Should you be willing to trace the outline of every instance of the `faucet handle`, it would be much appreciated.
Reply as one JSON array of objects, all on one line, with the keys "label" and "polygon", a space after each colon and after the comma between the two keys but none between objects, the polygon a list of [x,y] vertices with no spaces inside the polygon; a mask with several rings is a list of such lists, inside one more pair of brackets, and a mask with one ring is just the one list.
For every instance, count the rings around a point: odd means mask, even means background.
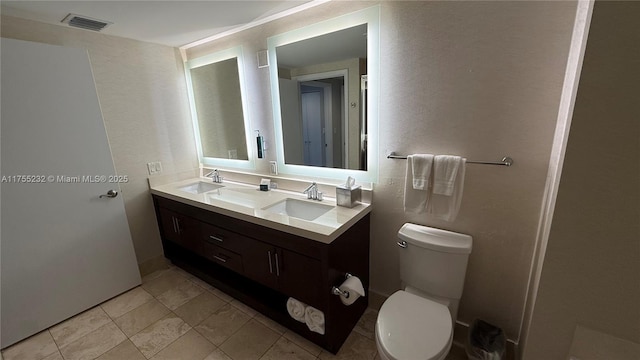
[{"label": "faucet handle", "polygon": [[318,187],[316,182],[312,182],[312,184],[307,187],[303,192],[303,193],[307,194],[307,199],[320,200],[322,200],[322,193],[318,191]]}]

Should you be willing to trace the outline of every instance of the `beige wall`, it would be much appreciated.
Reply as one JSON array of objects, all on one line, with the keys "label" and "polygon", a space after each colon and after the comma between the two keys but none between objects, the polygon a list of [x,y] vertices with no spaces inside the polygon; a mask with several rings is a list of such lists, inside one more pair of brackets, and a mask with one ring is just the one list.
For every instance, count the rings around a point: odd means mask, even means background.
[{"label": "beige wall", "polygon": [[[594,9],[558,193],[537,296],[523,356],[524,360],[563,359],[575,354],[581,358],[637,359],[640,347],[640,128],[638,99],[640,78],[640,2],[596,2]],[[607,337],[617,338],[616,343],[626,343],[629,350],[615,356],[602,351],[611,340]],[[585,336],[584,333],[596,333],[600,336]],[[594,353],[599,348],[600,358]],[[593,351],[583,351],[589,346]]]},{"label": "beige wall", "polygon": [[[470,259],[466,284],[458,319],[467,322],[479,317],[503,327],[511,339],[517,340],[521,321],[528,278],[542,201],[576,7],[576,2],[385,2],[381,3],[381,36],[380,163],[380,180],[374,190],[374,210],[372,214],[371,259],[372,290],[388,295],[400,287],[397,258],[396,232],[404,222],[414,222],[470,234],[474,237],[474,249]],[[422,215],[404,214],[402,203],[405,161],[385,159],[388,150],[403,154],[423,152],[460,154],[474,160],[498,160],[506,154],[516,159],[512,168],[468,164],[463,201],[458,217],[454,223],[431,220]],[[186,51],[190,58],[239,45],[243,45],[249,88],[248,97],[252,106],[254,128],[260,128],[269,142],[274,138],[268,69],[257,69],[255,52],[266,49],[267,37],[376,4],[371,2],[332,2]],[[276,160],[272,146],[266,158],[257,161],[257,172],[268,173],[268,160]]]},{"label": "beige wall", "polygon": [[138,262],[143,264],[162,255],[162,249],[157,225],[147,182],[147,162],[162,161],[164,174],[191,169],[198,167],[193,132],[189,112],[182,61],[179,52],[174,48],[31,21],[5,16],[1,16],[1,37],[88,49],[104,120],[116,170],[121,175],[128,175],[130,181],[120,185]]},{"label": "beige wall", "polygon": [[[380,182],[375,186],[371,249],[372,289],[386,295],[400,287],[395,241],[398,228],[408,221],[471,234],[475,242],[458,319],[467,322],[478,316],[504,328],[511,339],[517,340],[540,212],[575,11],[576,2],[382,2],[381,15]],[[133,180],[121,186],[139,263],[161,256],[161,247],[146,181],[146,162],[162,160],[165,174],[197,167],[197,163],[181,59],[173,48],[2,16],[2,36],[89,49],[104,117],[117,171]],[[497,160],[506,154],[516,159],[512,168],[468,165],[461,211],[455,223],[446,223],[402,212],[404,161],[385,159],[388,150],[404,154],[422,152],[459,154],[475,160]],[[268,69],[258,69],[255,52],[266,49],[266,38],[375,4],[371,2],[333,2],[187,51],[190,58],[239,45],[244,47],[251,129],[260,129],[271,144],[274,137]],[[553,314],[558,304],[557,295],[543,283],[539,304]],[[276,159],[272,145],[265,159],[257,159],[257,173],[268,173],[268,161]],[[542,312],[534,314],[547,326],[552,318]],[[545,279],[557,269],[545,262]],[[572,255],[559,251],[558,261]],[[532,336],[532,344],[543,340]]]}]

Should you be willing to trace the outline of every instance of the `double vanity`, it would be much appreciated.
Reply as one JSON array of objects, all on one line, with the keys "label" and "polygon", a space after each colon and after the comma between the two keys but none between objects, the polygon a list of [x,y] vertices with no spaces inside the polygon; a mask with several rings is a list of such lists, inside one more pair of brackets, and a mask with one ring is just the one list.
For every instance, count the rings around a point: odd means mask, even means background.
[{"label": "double vanity", "polygon": [[[339,207],[331,197],[321,202],[307,199],[302,193],[281,190],[259,191],[258,186],[231,182],[215,183],[205,178],[193,178],[168,184],[152,186],[151,189],[165,255],[175,264],[204,280],[331,352],[337,352],[368,305],[366,296],[349,306],[344,305],[339,296],[332,294],[332,287],[341,285],[347,272],[358,276],[367,290],[369,283],[369,204],[360,203],[353,208]],[[323,312],[325,317],[325,335],[310,331],[306,324],[295,320],[289,316],[286,305],[289,296]]]},{"label": "double vanity", "polygon": [[[267,49],[256,54],[268,64],[255,66],[254,46],[259,43],[252,32],[251,38],[235,37],[233,43],[209,44],[206,52],[186,50],[185,55],[185,74],[199,163],[208,168],[220,168],[259,178],[256,159],[270,160],[269,174],[286,174],[285,182],[295,182],[297,178],[345,179],[349,177],[371,184],[377,180],[379,65],[379,9],[377,5],[263,39]],[[365,290],[369,287],[369,239],[370,205],[361,203],[352,208],[336,206],[335,200],[313,201],[301,193],[277,190],[259,191],[258,186],[226,181],[221,184],[206,178],[192,178],[172,183],[151,186],[165,256],[176,264],[331,352],[337,352],[367,307],[368,297],[361,297],[347,307],[332,288],[343,283],[348,273],[358,276]],[[287,309],[288,298],[293,298],[324,313],[324,331],[312,332],[306,323],[291,318]],[[273,130],[260,110],[250,109],[248,104],[262,102],[268,94],[271,99]],[[261,129],[274,147],[266,153]],[[255,81],[266,78],[265,70],[269,75],[269,85]]]}]

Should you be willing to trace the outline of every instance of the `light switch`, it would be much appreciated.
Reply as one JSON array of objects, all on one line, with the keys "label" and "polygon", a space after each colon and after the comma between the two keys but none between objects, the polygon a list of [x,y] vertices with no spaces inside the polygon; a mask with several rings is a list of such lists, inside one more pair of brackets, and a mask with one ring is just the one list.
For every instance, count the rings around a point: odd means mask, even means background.
[{"label": "light switch", "polygon": [[152,175],[157,174],[162,172],[162,168],[160,160],[155,162],[153,162],[147,163],[147,166],[149,175]]}]

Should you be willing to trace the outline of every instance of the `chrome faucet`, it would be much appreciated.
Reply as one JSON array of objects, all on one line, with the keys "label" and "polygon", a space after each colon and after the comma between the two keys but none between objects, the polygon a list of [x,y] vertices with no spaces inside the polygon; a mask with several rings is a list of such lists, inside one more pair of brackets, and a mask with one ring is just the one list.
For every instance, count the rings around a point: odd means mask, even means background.
[{"label": "chrome faucet", "polygon": [[223,178],[224,177],[220,176],[218,169],[216,169],[212,171],[203,176],[207,177],[211,177],[214,183],[222,183]]},{"label": "chrome faucet", "polygon": [[323,200],[323,193],[319,191],[316,182],[314,182],[304,190],[303,193],[307,194],[307,198],[309,199],[321,201]]}]

